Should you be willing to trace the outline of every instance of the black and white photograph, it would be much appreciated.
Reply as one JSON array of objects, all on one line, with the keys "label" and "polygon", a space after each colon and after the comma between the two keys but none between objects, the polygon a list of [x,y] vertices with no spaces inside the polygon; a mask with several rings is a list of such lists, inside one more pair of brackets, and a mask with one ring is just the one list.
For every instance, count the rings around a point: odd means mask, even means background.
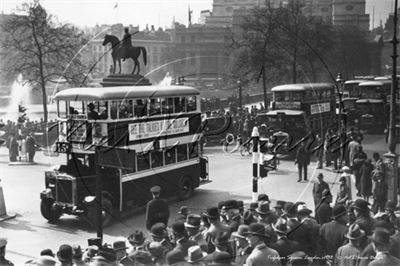
[{"label": "black and white photograph", "polygon": [[400,266],[400,43],[400,0],[0,0],[0,266],[144,266]]}]

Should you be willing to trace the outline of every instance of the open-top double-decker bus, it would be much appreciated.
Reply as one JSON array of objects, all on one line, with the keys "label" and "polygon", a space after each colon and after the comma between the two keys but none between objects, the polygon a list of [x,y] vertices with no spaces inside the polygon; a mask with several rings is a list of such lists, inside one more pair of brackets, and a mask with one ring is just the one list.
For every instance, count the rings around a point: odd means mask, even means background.
[{"label": "open-top double-decker bus", "polygon": [[67,161],[62,165],[45,172],[45,189],[41,193],[41,213],[48,221],[57,221],[63,213],[79,215],[87,215],[94,220],[96,178],[101,178],[102,188],[103,223],[108,224],[112,218],[144,206],[152,197],[149,189],[156,184],[162,188],[162,197],[168,198],[176,196],[180,199],[187,199],[196,187],[204,181],[208,181],[208,160],[199,155],[199,139],[202,133],[201,122],[200,99],[198,90],[187,86],[122,86],[102,88],[75,88],[63,90],[55,95],[58,117],[59,138],[55,145],[56,151],[66,153]]}]

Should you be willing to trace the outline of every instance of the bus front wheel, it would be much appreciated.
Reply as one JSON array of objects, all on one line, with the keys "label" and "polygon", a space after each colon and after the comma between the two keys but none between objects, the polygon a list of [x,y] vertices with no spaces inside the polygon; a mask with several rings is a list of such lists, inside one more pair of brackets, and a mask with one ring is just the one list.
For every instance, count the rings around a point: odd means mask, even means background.
[{"label": "bus front wheel", "polygon": [[40,210],[43,217],[49,221],[50,223],[54,223],[55,222],[59,219],[62,214],[60,211],[53,209],[53,205],[54,201],[55,200],[48,198],[41,200]]},{"label": "bus front wheel", "polygon": [[178,185],[178,196],[179,200],[185,200],[189,199],[193,191],[193,187],[191,178],[189,176],[185,176],[183,177],[182,177]]}]

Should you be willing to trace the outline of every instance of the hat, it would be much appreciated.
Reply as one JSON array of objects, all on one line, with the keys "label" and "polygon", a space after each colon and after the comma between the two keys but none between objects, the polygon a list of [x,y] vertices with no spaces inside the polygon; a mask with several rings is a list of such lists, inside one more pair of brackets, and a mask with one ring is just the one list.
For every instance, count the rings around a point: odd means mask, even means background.
[{"label": "hat", "polygon": [[204,258],[207,253],[202,251],[200,246],[197,245],[189,247],[188,251],[188,257],[187,262],[189,262],[189,263],[198,261]]},{"label": "hat", "polygon": [[150,232],[151,230],[151,236],[156,237],[165,237],[167,235],[166,228],[165,224],[163,223],[157,223],[152,226]]},{"label": "hat", "polygon": [[259,194],[257,200],[257,201],[261,202],[259,201],[267,201],[269,203],[270,202],[269,199],[268,195],[264,194]]},{"label": "hat", "polygon": [[295,216],[296,215],[296,211],[297,211],[294,205],[294,203],[290,202],[286,202],[283,209],[283,212],[287,215]]},{"label": "hat", "polygon": [[164,256],[164,248],[160,242],[153,241],[148,245],[147,249],[153,257],[159,258]]},{"label": "hat", "polygon": [[283,209],[284,206],[286,202],[284,201],[278,200],[275,205],[274,208],[278,208]]},{"label": "hat", "polygon": [[125,240],[120,239],[122,240],[117,240],[113,242],[113,249],[114,251],[125,250],[129,247],[126,246],[126,244]]},{"label": "hat", "polygon": [[254,211],[257,211],[255,212],[261,215],[266,215],[270,213],[270,211],[269,202],[265,201],[261,201],[260,203],[259,201],[258,208]]},{"label": "hat", "polygon": [[52,266],[56,265],[56,261],[54,257],[46,255],[40,255],[35,261],[36,264],[34,265],[43,266]]},{"label": "hat", "polygon": [[130,244],[135,245],[141,245],[145,241],[145,237],[143,236],[143,232],[138,230],[136,230],[136,231],[128,236],[128,240]]},{"label": "hat", "polygon": [[308,209],[307,205],[305,204],[301,204],[297,206],[297,213],[300,215],[308,215],[312,213],[312,210]]},{"label": "hat", "polygon": [[249,227],[250,226],[243,224],[239,226],[237,232],[233,232],[232,235],[233,236],[235,237],[242,238],[242,239],[246,237],[246,233],[248,232],[249,228]]},{"label": "hat", "polygon": [[67,262],[72,260],[73,254],[73,250],[71,246],[67,244],[64,244],[60,246],[58,251],[57,254],[58,259],[62,262]]},{"label": "hat", "polygon": [[92,246],[88,246],[87,250],[86,248],[86,253],[88,257],[93,257],[99,250],[98,246],[94,245],[90,245]]},{"label": "hat", "polygon": [[149,252],[142,250],[137,250],[130,254],[129,253],[129,257],[134,258],[135,261],[145,265],[151,265],[152,263],[152,258]]},{"label": "hat", "polygon": [[189,213],[188,208],[187,206],[181,206],[179,211],[178,212],[179,214],[186,215]]},{"label": "hat", "polygon": [[339,217],[344,215],[347,214],[347,210],[346,210],[345,206],[341,205],[336,205],[333,209],[332,211],[332,215],[334,219],[340,218]]},{"label": "hat", "polygon": [[260,223],[253,223],[249,225],[249,228],[247,233],[245,233],[246,236],[250,235],[261,236],[259,237],[264,237],[266,236],[265,229],[264,225]]},{"label": "hat", "polygon": [[95,257],[91,258],[91,262],[90,265],[93,266],[107,266],[109,264],[106,259],[102,256],[93,256]]},{"label": "hat", "polygon": [[340,176],[339,182],[343,182],[342,181],[346,182],[346,179],[343,175],[341,178]]},{"label": "hat", "polygon": [[375,228],[379,228],[377,227],[383,228],[389,231],[390,234],[391,232],[391,235],[395,233],[394,226],[393,224],[387,221],[383,220],[380,220],[375,223]]},{"label": "hat", "polygon": [[82,257],[83,253],[81,248],[80,245],[74,245],[72,246],[73,252],[73,258],[78,258]]},{"label": "hat", "polygon": [[347,166],[343,166],[342,169],[343,172],[348,171],[350,171],[350,168]]},{"label": "hat", "polygon": [[183,235],[184,235],[186,231],[185,232],[185,227],[184,223],[180,222],[176,222],[172,224],[172,231],[174,234]]},{"label": "hat", "polygon": [[229,265],[232,259],[232,255],[228,252],[224,251],[220,252],[215,252],[215,254],[212,259],[212,263],[207,265]]},{"label": "hat", "polygon": [[51,249],[44,249],[40,252],[40,256],[48,256],[55,257],[55,255]]},{"label": "hat", "polygon": [[238,209],[242,209],[243,211],[244,206],[244,202],[240,200],[241,201],[236,201],[237,203],[237,207]]},{"label": "hat", "polygon": [[91,238],[89,239],[88,240],[88,246],[90,246],[94,245],[98,247],[99,248],[101,248],[102,244],[102,239],[100,238]]},{"label": "hat", "polygon": [[389,201],[386,202],[385,207],[386,210],[394,211],[396,208],[396,207],[395,203],[389,200]]},{"label": "hat", "polygon": [[258,203],[256,202],[252,202],[251,204],[250,202],[249,209],[250,210],[254,210],[258,207]]},{"label": "hat", "polygon": [[322,173],[319,173],[317,176],[317,178],[323,178],[324,177]]},{"label": "hat", "polygon": [[185,227],[192,228],[199,228],[200,226],[201,219],[200,215],[194,214],[189,214],[186,219],[186,222],[184,224]]},{"label": "hat", "polygon": [[353,203],[353,207],[356,209],[363,211],[369,211],[369,206],[368,208],[369,203],[366,201],[362,199],[358,199]]},{"label": "hat", "polygon": [[7,244],[7,239],[5,238],[0,238],[0,247],[6,246]]},{"label": "hat", "polygon": [[150,189],[151,193],[155,194],[156,193],[160,193],[161,189],[160,186],[154,186]]},{"label": "hat", "polygon": [[349,227],[348,232],[345,236],[347,238],[351,240],[354,240],[359,239],[365,235],[365,231],[360,229],[359,225],[357,224],[353,224]]},{"label": "hat", "polygon": [[282,234],[286,234],[288,232],[287,221],[286,219],[282,218],[278,218],[278,219],[275,224],[272,225],[272,228],[278,233]]},{"label": "hat", "polygon": [[237,201],[235,200],[227,200],[223,205],[223,207],[225,210],[234,209],[238,209]]},{"label": "hat", "polygon": [[390,244],[390,232],[387,230],[383,228],[377,227],[379,228],[375,228],[374,232],[371,238],[373,242],[378,243],[383,245],[387,245]]},{"label": "hat", "polygon": [[219,211],[217,207],[211,207],[207,209],[206,216],[210,218],[219,218]]},{"label": "hat", "polygon": [[116,260],[117,259],[116,252],[114,249],[107,246],[103,246],[99,251],[99,255],[105,258],[107,261],[112,262]]},{"label": "hat", "polygon": [[225,204],[225,201],[222,201],[218,202],[217,206],[219,211],[220,210],[221,210]]}]

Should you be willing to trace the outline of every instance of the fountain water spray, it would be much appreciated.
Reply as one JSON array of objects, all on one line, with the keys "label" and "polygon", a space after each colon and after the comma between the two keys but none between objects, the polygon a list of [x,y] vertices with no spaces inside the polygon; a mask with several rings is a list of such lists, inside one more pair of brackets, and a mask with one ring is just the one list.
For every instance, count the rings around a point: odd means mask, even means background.
[{"label": "fountain water spray", "polygon": [[[22,74],[19,74],[13,84],[12,83],[10,101],[6,111],[6,116],[5,118],[12,121],[16,121],[18,117],[18,105],[21,105],[26,106],[31,103],[31,95],[32,87],[28,82],[24,80]],[[29,109],[28,108],[27,113],[29,113]]]}]

